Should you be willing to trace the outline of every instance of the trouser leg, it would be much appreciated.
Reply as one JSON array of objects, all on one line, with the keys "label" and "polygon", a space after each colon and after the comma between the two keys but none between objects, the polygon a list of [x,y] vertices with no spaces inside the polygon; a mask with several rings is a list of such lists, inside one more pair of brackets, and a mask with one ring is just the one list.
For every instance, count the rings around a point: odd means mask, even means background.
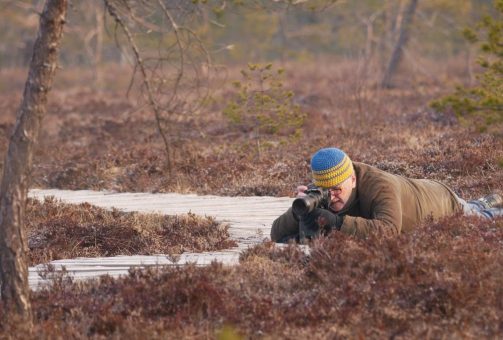
[{"label": "trouser leg", "polygon": [[466,201],[458,197],[458,201],[461,203],[463,210],[464,215],[471,216],[477,216],[487,218],[489,219],[497,217],[503,216],[503,208],[492,208],[486,209],[484,205],[480,201],[476,200]]},{"label": "trouser leg", "polygon": [[491,209],[486,209],[484,210],[485,214],[486,214],[491,217],[489,218],[503,217],[503,208],[489,208]]}]

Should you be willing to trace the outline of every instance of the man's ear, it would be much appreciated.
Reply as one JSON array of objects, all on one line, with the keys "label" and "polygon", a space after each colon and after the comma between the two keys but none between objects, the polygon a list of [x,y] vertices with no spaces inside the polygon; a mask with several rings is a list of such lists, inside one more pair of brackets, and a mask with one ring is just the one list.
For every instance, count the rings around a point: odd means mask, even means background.
[{"label": "man's ear", "polygon": [[355,188],[356,186],[356,175],[353,173],[351,176],[351,188]]}]

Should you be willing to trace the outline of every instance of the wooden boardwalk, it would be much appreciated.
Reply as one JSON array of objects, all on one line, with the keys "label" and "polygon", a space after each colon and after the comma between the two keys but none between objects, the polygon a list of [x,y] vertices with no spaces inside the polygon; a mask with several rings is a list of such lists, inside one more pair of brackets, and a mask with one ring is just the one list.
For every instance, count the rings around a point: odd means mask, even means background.
[{"label": "wooden boardwalk", "polygon": [[[170,215],[185,214],[190,212],[202,216],[211,216],[224,223],[228,223],[231,237],[237,241],[239,247],[217,252],[191,253],[183,253],[176,262],[171,261],[167,256],[162,254],[153,256],[122,256],[95,258],[79,258],[51,261],[58,271],[64,266],[70,275],[76,279],[88,279],[107,274],[115,277],[126,274],[131,267],[141,267],[161,265],[182,265],[188,263],[194,263],[198,265],[207,265],[215,260],[230,265],[238,263],[240,252],[251,245],[257,244],[269,238],[271,224],[273,220],[291,206],[292,198],[260,197],[234,197],[186,195],[171,193],[161,194],[139,193],[119,193],[88,191],[72,191],[51,189],[47,190],[34,189],[29,192],[29,197],[41,199],[47,196],[53,196],[67,203],[80,203],[85,202],[104,208],[115,208],[125,211],[135,211],[149,213],[155,212]],[[29,284],[32,289],[36,289],[45,282],[39,275],[39,271],[45,266],[40,265],[29,268]]]}]

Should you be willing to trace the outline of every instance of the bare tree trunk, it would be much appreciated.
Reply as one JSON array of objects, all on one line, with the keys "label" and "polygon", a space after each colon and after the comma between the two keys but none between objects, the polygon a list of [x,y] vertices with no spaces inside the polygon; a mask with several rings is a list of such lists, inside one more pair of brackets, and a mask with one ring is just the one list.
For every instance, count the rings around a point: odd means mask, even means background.
[{"label": "bare tree trunk", "polygon": [[103,78],[103,73],[101,69],[101,65],[103,52],[103,41],[104,33],[103,35],[104,25],[104,14],[102,10],[101,10],[99,6],[95,6],[96,31],[96,42],[94,63],[95,65],[95,84],[98,89],[102,90],[104,85]]},{"label": "bare tree trunk", "polygon": [[473,67],[474,62],[473,59],[473,46],[470,45],[472,44],[466,43],[466,72],[468,76],[468,86],[470,87],[474,85],[475,81],[475,77]]},{"label": "bare tree trunk", "polygon": [[276,34],[278,39],[280,50],[280,61],[281,65],[284,65],[285,63],[286,58],[285,53],[288,49],[288,40],[286,34],[286,27],[285,29],[286,24],[286,20],[285,13],[279,13],[278,16],[279,21],[278,24],[278,28]]},{"label": "bare tree trunk", "polygon": [[392,78],[402,58],[403,49],[407,43],[409,36],[409,31],[417,5],[418,0],[410,0],[409,4],[405,11],[400,27],[400,33],[395,46],[393,50],[392,55],[385,73],[382,80],[381,87],[388,88],[392,86]]},{"label": "bare tree trunk", "polygon": [[28,270],[26,258],[27,242],[24,230],[24,216],[32,162],[33,148],[37,141],[42,118],[46,110],[47,96],[50,90],[57,65],[58,51],[66,16],[67,0],[47,0],[40,19],[39,32],[34,47],[28,76],[21,105],[18,112],[13,134],[10,139],[8,150],[4,163],[3,174],[0,190],[0,266],[1,298],[4,305],[5,315],[21,319],[29,328],[32,321],[29,297]]}]

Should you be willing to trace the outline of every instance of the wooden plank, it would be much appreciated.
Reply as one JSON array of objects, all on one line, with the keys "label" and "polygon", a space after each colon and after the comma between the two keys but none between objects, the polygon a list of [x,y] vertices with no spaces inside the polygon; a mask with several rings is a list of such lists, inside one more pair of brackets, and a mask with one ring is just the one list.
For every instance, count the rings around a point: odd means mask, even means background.
[{"label": "wooden plank", "polygon": [[[239,253],[249,247],[260,243],[269,237],[271,225],[275,218],[285,211],[291,206],[292,198],[284,197],[278,198],[265,196],[261,197],[236,197],[202,196],[191,194],[161,193],[157,194],[143,193],[129,193],[99,192],[87,190],[74,191],[51,189],[46,190],[34,189],[29,192],[29,197],[41,199],[50,195],[67,203],[81,203],[86,202],[104,208],[116,208],[123,211],[132,211],[168,214],[185,214],[190,212],[202,216],[211,216],[222,222],[229,224],[229,232],[232,238],[236,240],[238,244],[236,248],[215,252],[191,253],[182,253],[175,264],[167,255],[141,256],[123,256],[92,258],[82,258],[59,260],[50,262],[58,272],[65,267],[69,275],[76,280],[84,280],[96,278],[102,275],[109,275],[115,277],[128,274],[128,268],[135,267],[184,265],[191,263],[200,266],[208,265],[213,261],[217,261],[227,265],[236,265],[239,261]],[[29,268],[29,281],[31,289],[37,289],[48,283],[39,276],[39,271],[43,270],[43,264]]]}]

